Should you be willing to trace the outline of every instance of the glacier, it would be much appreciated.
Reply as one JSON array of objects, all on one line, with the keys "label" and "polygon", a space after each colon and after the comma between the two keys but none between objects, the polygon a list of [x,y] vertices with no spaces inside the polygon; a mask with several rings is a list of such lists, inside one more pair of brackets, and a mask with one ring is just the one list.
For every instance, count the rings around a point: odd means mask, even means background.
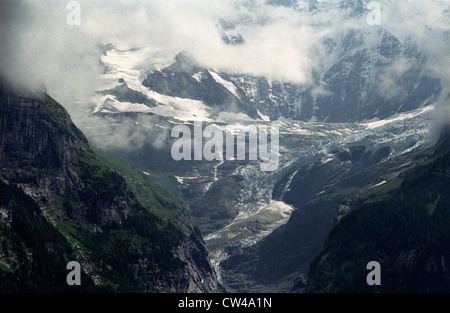
[{"label": "glacier", "polygon": [[[433,144],[431,129],[438,113],[437,107],[443,87],[440,80],[427,72],[427,56],[411,38],[398,35],[383,27],[346,27],[321,34],[325,50],[313,72],[311,81],[298,83],[203,66],[184,52],[169,54],[155,47],[124,49],[111,46],[100,59],[106,70],[101,78],[102,84],[90,104],[95,123],[81,122],[79,126],[94,144],[114,151],[183,200],[203,235],[213,265],[220,278],[230,291],[290,291],[296,280],[307,275],[308,264],[325,239],[333,220],[340,215],[338,198],[347,199],[358,189],[379,186],[393,177],[398,170],[416,162]],[[275,172],[261,172],[259,161],[239,160],[176,162],[170,157],[170,130],[177,124],[193,125],[195,121],[201,121],[206,125],[213,124],[223,130],[233,128],[239,129],[257,125],[278,126],[280,131],[279,166]],[[296,234],[295,224],[302,217],[312,223],[301,230],[302,239],[318,237],[313,247],[302,241],[307,255],[295,268],[272,272],[271,279],[260,277],[275,265],[260,264],[262,248],[282,241],[285,234]],[[358,1],[269,1],[274,5],[285,6],[313,16],[325,11],[340,10],[349,16],[361,17],[364,12]],[[218,22],[225,44],[240,47],[247,39],[239,33],[249,21],[245,19]],[[331,27],[326,20],[313,26],[322,31]],[[442,29],[429,29],[430,34],[443,35]],[[292,252],[282,251],[279,259]]]},{"label": "glacier", "polygon": [[[434,105],[429,105],[407,112],[395,114],[384,119],[345,123],[308,122],[281,117],[275,120],[261,119],[243,118],[234,113],[223,111],[215,115],[209,106],[199,100],[160,94],[143,86],[142,79],[149,69],[128,68],[133,53],[137,54],[136,60],[145,58],[141,55],[148,52],[136,49],[125,53],[128,58],[119,58],[114,51],[108,52],[107,56],[112,55],[114,64],[109,62],[107,57],[102,60],[114,73],[105,72],[105,87],[101,90],[107,94],[100,94],[92,101],[97,104],[92,114],[105,117],[103,129],[114,132],[114,125],[133,124],[134,131],[145,133],[146,128],[161,129],[167,133],[175,124],[184,123],[191,125],[196,120],[214,124],[224,129],[233,125],[237,128],[253,125],[277,125],[280,129],[280,164],[278,170],[272,173],[260,171],[258,161],[237,162],[236,160],[225,160],[221,162],[193,162],[190,166],[177,171],[171,171],[170,167],[163,169],[173,175],[175,182],[162,182],[182,198],[191,210],[203,199],[209,205],[214,206],[214,201],[224,201],[228,216],[219,224],[211,223],[214,213],[209,217],[202,212],[193,212],[193,217],[202,230],[205,242],[209,250],[211,260],[217,272],[221,274],[221,264],[233,251],[253,246],[265,238],[272,232],[287,223],[296,206],[283,201],[284,193],[289,190],[293,177],[301,172],[302,167],[317,162],[325,164],[334,160],[333,151],[347,149],[352,146],[363,145],[367,151],[376,151],[383,147],[389,147],[389,153],[385,160],[425,147],[429,141],[429,129],[434,117]],[[141,94],[147,99],[156,102],[152,108],[144,103],[133,103],[121,101],[106,93],[112,86],[111,78],[120,79],[131,89]],[[214,79],[234,96],[239,97],[236,90],[241,87],[232,80],[226,80],[212,70],[208,70]],[[230,194],[217,195],[222,185],[228,185],[227,179],[239,177],[239,189]],[[159,116],[158,123],[150,124],[136,121],[136,116],[129,113],[139,116]],[[95,144],[101,145],[105,132],[86,132]],[[288,179],[283,187],[283,191],[275,199],[273,193],[277,183],[288,174]],[[140,168],[158,181],[153,169],[144,163],[137,164]],[[315,194],[317,198],[325,193],[326,188]],[[115,109],[114,114],[106,109],[112,105]],[[197,194],[194,196],[186,196],[187,191]],[[247,87],[255,92],[256,87]],[[146,140],[150,140],[154,135],[149,135]],[[234,198],[233,203],[225,198]],[[221,275],[222,281],[227,278]]]}]

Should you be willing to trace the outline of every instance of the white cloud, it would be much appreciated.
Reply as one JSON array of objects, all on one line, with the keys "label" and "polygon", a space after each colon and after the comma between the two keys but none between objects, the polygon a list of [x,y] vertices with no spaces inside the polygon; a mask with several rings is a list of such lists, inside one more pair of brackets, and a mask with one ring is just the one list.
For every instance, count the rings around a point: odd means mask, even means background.
[{"label": "white cloud", "polygon": [[[339,38],[347,29],[374,27],[367,25],[365,16],[350,17],[350,9],[343,10],[337,5],[339,1],[322,1],[318,6],[329,8],[309,15],[302,0],[293,8],[269,5],[263,0],[154,0],[150,1],[102,0],[81,0],[81,26],[67,26],[66,17],[69,12],[66,8],[67,1],[47,0],[36,1],[24,0],[3,0],[0,36],[2,43],[0,69],[3,74],[25,83],[45,82],[49,91],[62,101],[75,97],[81,98],[92,92],[96,85],[96,78],[101,70],[98,65],[98,42],[110,42],[124,48],[153,46],[170,56],[187,49],[202,65],[219,70],[265,76],[280,81],[287,80],[298,83],[310,82],[313,69],[327,65],[329,54],[322,41],[327,38]],[[448,76],[448,50],[448,40],[430,37],[429,28],[441,28],[448,31],[448,16],[442,14],[449,5],[437,0],[420,0],[400,1],[386,0],[380,2],[382,6],[382,27],[387,29],[402,40],[410,40],[417,43],[430,59],[430,71],[437,77]],[[241,33],[245,42],[241,45],[226,45],[222,40],[218,25],[220,19],[237,23],[235,31]],[[386,82],[395,77],[395,73],[386,77]]]}]

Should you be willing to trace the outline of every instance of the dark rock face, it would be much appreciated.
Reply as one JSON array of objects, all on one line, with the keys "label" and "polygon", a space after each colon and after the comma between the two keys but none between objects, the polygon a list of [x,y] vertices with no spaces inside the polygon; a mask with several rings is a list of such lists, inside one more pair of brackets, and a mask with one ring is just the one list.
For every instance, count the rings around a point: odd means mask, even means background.
[{"label": "dark rock face", "polygon": [[0,96],[1,106],[1,121],[0,128],[2,136],[0,171],[1,177],[9,182],[22,186],[40,204],[55,204],[62,200],[81,201],[84,205],[78,212],[77,217],[80,222],[92,221],[102,223],[118,219],[127,210],[125,201],[130,195],[126,188],[124,180],[118,175],[110,174],[110,179],[117,179],[115,183],[118,190],[116,197],[108,197],[89,187],[83,179],[83,171],[77,170],[78,167],[87,167],[87,163],[82,160],[95,157],[89,148],[87,140],[71,121],[69,115],[64,108],[46,94],[21,96],[3,88]]},{"label": "dark rock face", "polygon": [[[128,216],[134,216],[151,208],[143,208],[130,190],[124,177],[104,165],[90,148],[87,139],[72,122],[69,115],[63,107],[45,93],[31,93],[17,92],[2,84],[0,91],[0,178],[10,184],[16,184],[28,194],[39,206],[43,214],[53,227],[60,229],[61,222],[70,223],[76,229],[84,225],[95,232],[104,228],[117,227],[126,222]],[[223,291],[214,271],[209,265],[208,253],[200,233],[192,224],[189,215],[180,215],[177,226],[159,226],[171,232],[165,235],[180,239],[171,252],[170,260],[180,259],[185,264],[182,268],[158,277],[156,282],[144,283],[145,288],[131,290],[166,292],[212,292]],[[85,256],[87,263],[87,274],[96,280],[101,272],[99,264]],[[144,219],[156,224],[167,225],[162,221],[148,213],[142,213]],[[80,241],[74,249],[81,249],[83,254],[93,246],[88,245],[84,247],[82,237],[78,237]],[[0,220],[0,224],[8,220],[12,212],[6,211],[6,218]],[[114,257],[115,262],[121,262],[119,255]],[[69,235],[61,231],[65,236]]]},{"label": "dark rock face", "polygon": [[[449,181],[448,172],[450,156],[444,139],[435,148],[435,152],[426,161],[402,173],[395,179],[401,183],[391,183],[373,190],[367,197],[367,190],[360,193],[359,201],[349,201],[347,211],[330,233],[320,253],[311,264],[306,291],[315,292],[450,292],[449,267],[449,240],[448,231],[450,226],[448,185]],[[376,260],[381,264],[382,274],[382,283],[378,286],[368,286],[364,280],[368,272],[363,270],[368,260]]]},{"label": "dark rock face", "polygon": [[173,274],[168,275],[160,282],[160,286],[156,289],[160,292],[172,292],[195,293],[206,293],[225,292],[223,286],[219,283],[215,272],[210,265],[208,252],[199,229],[189,224],[190,229],[183,237],[181,244],[175,249],[174,254],[186,263],[185,267],[182,271],[178,271]]},{"label": "dark rock face", "polygon": [[[118,101],[123,102],[139,103],[144,104],[150,107],[156,106],[155,102],[149,99],[144,95],[128,87],[127,83],[123,79],[119,79],[119,83],[121,83],[121,85],[102,93],[105,94],[114,96]],[[106,109],[109,107],[104,105]]]},{"label": "dark rock face", "polygon": [[[253,118],[259,118],[257,111],[253,107],[242,90],[236,89],[237,96],[232,93],[222,85],[218,83],[207,69],[199,67],[191,57],[185,53],[181,53],[176,56],[176,62],[160,71],[156,71],[150,74],[142,83],[147,88],[161,94],[176,97],[192,99],[201,101],[212,109],[211,113],[216,114],[221,112],[244,113]],[[193,77],[197,73],[197,79]]]},{"label": "dark rock face", "polygon": [[[399,173],[432,155],[433,149],[406,154],[383,161],[390,151],[390,146],[382,147],[372,152],[362,145],[355,145],[343,150],[334,150],[328,160],[306,165],[292,173],[288,173],[274,186],[273,199],[280,199],[296,208],[287,223],[274,231],[252,247],[245,249],[236,249],[222,264],[224,280],[230,290],[240,290],[245,289],[251,291],[268,290],[287,292],[304,290],[307,285],[307,279],[311,261],[320,253],[324,243],[336,224],[359,204],[359,197],[372,189],[376,182],[396,177]],[[286,183],[290,177],[289,189],[285,190]]]},{"label": "dark rock face", "polygon": [[190,200],[191,216],[202,226],[203,232],[206,235],[213,231],[221,228],[227,225],[236,217],[237,213],[238,198],[242,188],[239,177],[232,176],[224,179],[211,186],[211,187],[201,198],[198,196],[185,199]]},{"label": "dark rock face", "polygon": [[[330,65],[323,69],[317,69],[312,83],[298,84],[291,82],[269,82],[266,78],[252,77],[241,75],[230,75],[231,80],[248,94],[250,100],[256,108],[273,120],[282,117],[305,121],[336,122],[357,122],[375,118],[384,119],[394,114],[409,111],[434,102],[438,97],[442,89],[440,81],[424,74],[425,58],[412,43],[402,42],[387,31],[381,30],[377,33],[365,32],[358,30],[350,30],[339,38],[331,38],[325,43],[331,55],[335,55],[336,61],[331,61]],[[370,47],[366,43],[371,40],[377,41],[377,45]]]}]

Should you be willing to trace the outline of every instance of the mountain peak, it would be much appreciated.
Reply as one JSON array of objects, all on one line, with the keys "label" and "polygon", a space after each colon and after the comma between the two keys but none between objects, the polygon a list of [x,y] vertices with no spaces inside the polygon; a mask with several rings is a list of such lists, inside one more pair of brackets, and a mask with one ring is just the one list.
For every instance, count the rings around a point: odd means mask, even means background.
[{"label": "mountain peak", "polygon": [[194,57],[190,52],[186,51],[182,51],[175,56],[175,62],[167,68],[165,68],[169,71],[176,73],[182,73],[193,74],[202,70],[202,69],[197,62]]}]

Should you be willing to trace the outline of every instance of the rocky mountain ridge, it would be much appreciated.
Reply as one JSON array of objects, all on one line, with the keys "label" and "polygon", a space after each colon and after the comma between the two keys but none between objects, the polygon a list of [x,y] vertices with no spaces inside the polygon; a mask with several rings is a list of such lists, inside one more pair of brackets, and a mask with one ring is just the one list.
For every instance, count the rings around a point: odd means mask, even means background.
[{"label": "rocky mountain ridge", "polygon": [[[95,290],[171,292],[213,292],[223,290],[209,264],[208,255],[199,230],[193,226],[189,216],[181,203],[159,187],[149,185],[154,194],[136,197],[126,179],[139,177],[131,171],[125,174],[104,165],[90,147],[88,141],[73,123],[65,109],[43,91],[37,92],[16,91],[2,82],[0,98],[0,132],[1,136],[0,155],[0,176],[3,182],[11,186],[16,185],[28,195],[39,209],[35,214],[44,217],[46,227],[64,236],[60,240],[82,265],[83,271]],[[14,221],[17,209],[12,206],[1,207],[3,215],[14,219],[8,223],[4,219],[1,224],[3,247],[0,252],[3,273],[15,281],[18,291],[22,290],[23,271],[36,271],[34,283],[39,282],[39,267],[27,269],[27,265],[42,256],[33,254],[33,244],[23,244],[29,255],[24,261],[17,255],[23,249],[7,243],[14,238],[24,240]],[[55,281],[51,290],[57,291],[66,290],[64,281]],[[172,218],[161,218],[161,212],[172,212]],[[142,206],[143,198],[156,204],[151,206]],[[114,159],[114,164],[127,164],[122,160]],[[155,206],[162,207],[160,211],[155,211]],[[60,258],[68,258],[68,252]],[[154,184],[143,180],[147,184]]]}]

